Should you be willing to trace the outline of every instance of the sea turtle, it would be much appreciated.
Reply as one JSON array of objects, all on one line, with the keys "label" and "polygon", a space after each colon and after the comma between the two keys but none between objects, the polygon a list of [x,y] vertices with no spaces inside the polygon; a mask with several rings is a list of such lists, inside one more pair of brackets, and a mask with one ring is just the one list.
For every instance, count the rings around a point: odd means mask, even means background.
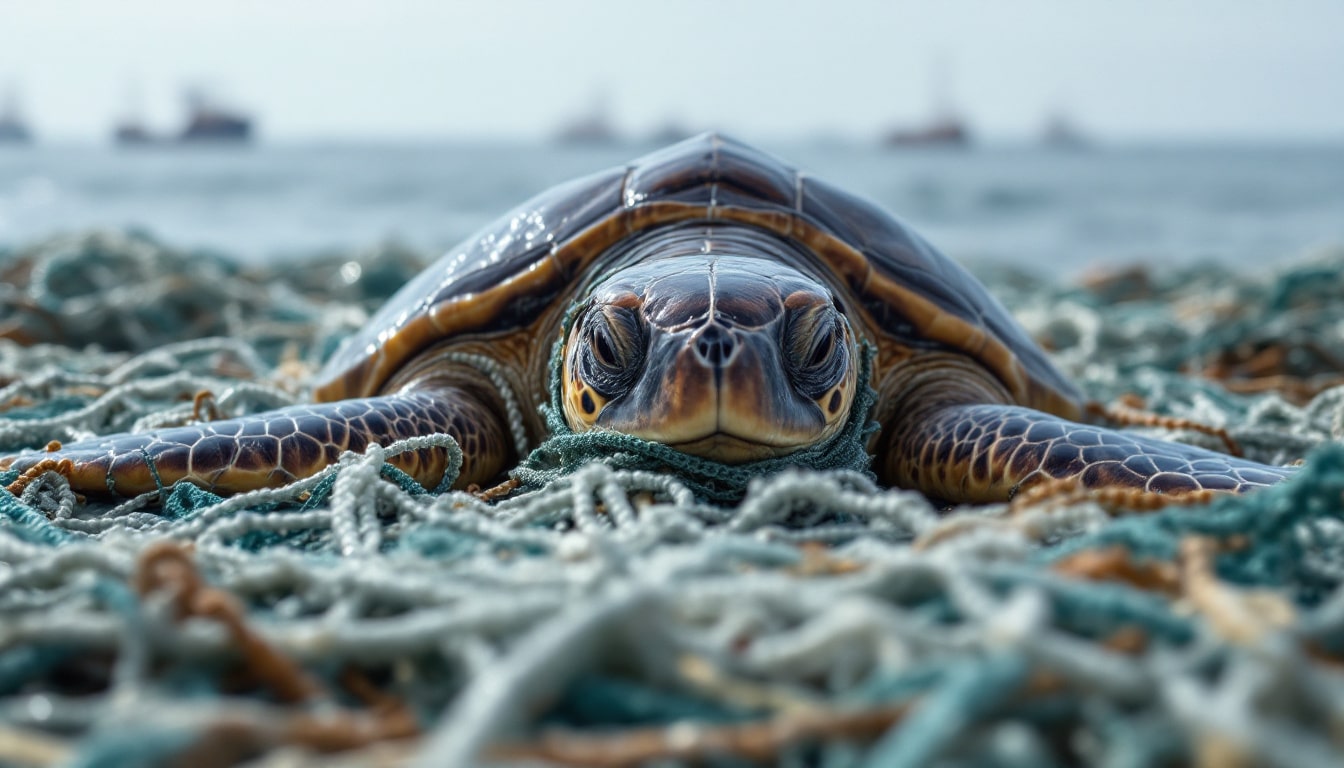
[{"label": "sea turtle", "polygon": [[[1202,489],[1242,491],[1275,483],[1293,471],[1081,423],[1083,398],[1005,310],[973,277],[880,208],[729,137],[709,133],[545,192],[464,242],[401,289],[330,361],[314,394],[317,403],[234,419],[68,444],[54,453],[25,453],[0,462],[22,470],[48,458],[73,460],[70,483],[81,491],[136,495],[183,479],[223,493],[281,484],[319,471],[346,450],[444,431],[455,437],[466,457],[456,486],[491,483],[516,464],[524,438],[534,444],[548,432],[538,409],[547,401],[552,349],[559,349],[563,416],[573,431],[610,430],[665,444],[685,453],[731,464],[787,455],[835,434],[866,387],[876,391],[868,448],[879,480],[950,502],[1000,500],[1045,479],[1076,477],[1086,487],[1122,486],[1166,493]],[[447,451],[429,448],[400,455],[394,462],[427,487],[441,482]],[[859,358],[871,354],[868,381],[858,381]]]}]

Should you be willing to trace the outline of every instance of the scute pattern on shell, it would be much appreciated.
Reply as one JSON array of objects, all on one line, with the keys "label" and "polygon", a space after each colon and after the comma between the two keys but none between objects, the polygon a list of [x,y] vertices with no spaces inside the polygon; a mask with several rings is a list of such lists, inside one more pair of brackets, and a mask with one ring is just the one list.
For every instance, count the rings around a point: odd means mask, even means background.
[{"label": "scute pattern on shell", "polygon": [[[452,303],[470,303],[477,295],[506,284],[520,274],[548,262],[559,245],[617,209],[626,169],[610,169],[554,188],[526,202],[449,252],[400,289],[368,323],[345,343],[326,365],[324,376],[330,386],[349,376],[359,377],[369,370],[391,371],[424,346],[426,340],[407,328],[417,320],[432,317],[436,309]],[[515,293],[505,311],[487,319],[491,327],[503,330],[516,328],[542,312],[551,310],[572,276],[559,271],[541,287]],[[373,393],[380,381],[362,387],[352,384],[341,392]],[[321,399],[340,399],[344,394],[323,397],[319,388]]]}]

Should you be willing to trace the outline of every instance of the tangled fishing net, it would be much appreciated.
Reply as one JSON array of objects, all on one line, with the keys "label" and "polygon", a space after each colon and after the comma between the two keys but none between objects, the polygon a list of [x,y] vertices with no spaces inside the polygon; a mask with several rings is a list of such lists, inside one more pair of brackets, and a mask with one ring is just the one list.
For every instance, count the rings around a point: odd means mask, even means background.
[{"label": "tangled fishing net", "polygon": [[[77,498],[59,474],[1,473],[0,568],[0,765],[632,765],[941,766],[964,765],[1339,765],[1344,757],[1344,343],[1344,253],[1334,251],[1250,277],[1210,267],[1115,273],[1074,286],[1044,285],[1019,272],[985,271],[988,283],[1094,399],[1137,395],[1150,410],[1223,428],[1257,461],[1308,461],[1293,480],[1255,495],[1139,511],[1079,493],[1008,505],[938,510],[917,493],[877,488],[862,471],[788,472],[752,480],[740,504],[708,502],[675,476],[595,462],[500,502],[462,493],[428,494],[384,462],[437,437],[371,449],[293,486],[223,499],[188,485],[116,504]],[[323,258],[300,269],[246,270],[208,254],[179,252],[140,235],[102,233],[61,238],[0,256],[0,450],[183,422],[204,411],[231,416],[297,402],[315,365],[418,265],[415,255],[396,248]],[[1154,435],[1221,448],[1206,432],[1149,428]]]}]

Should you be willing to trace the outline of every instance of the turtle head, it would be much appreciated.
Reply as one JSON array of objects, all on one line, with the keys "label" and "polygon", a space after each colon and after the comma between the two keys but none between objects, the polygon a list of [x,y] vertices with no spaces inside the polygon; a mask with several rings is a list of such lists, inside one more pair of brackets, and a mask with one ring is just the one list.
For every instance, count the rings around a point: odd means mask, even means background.
[{"label": "turtle head", "polygon": [[856,354],[854,334],[825,285],[775,260],[707,254],[644,262],[625,268],[596,286],[571,328],[564,347],[562,399],[565,418],[573,430],[607,429],[662,443],[691,454],[730,464],[785,455],[819,442],[839,430],[848,416],[856,391]]}]

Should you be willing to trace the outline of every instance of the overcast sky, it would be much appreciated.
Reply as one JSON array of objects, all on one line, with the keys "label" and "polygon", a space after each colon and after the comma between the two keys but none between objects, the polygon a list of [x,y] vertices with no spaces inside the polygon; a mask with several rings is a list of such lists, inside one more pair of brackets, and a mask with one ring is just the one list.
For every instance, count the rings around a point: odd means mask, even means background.
[{"label": "overcast sky", "polygon": [[27,117],[43,138],[101,140],[138,94],[143,116],[160,128],[180,123],[182,87],[201,82],[256,113],[266,139],[542,137],[605,97],[612,120],[625,131],[646,131],[674,117],[690,128],[718,127],[759,138],[829,135],[869,139],[894,124],[923,120],[934,109],[936,72],[944,71],[947,96],[984,138],[1009,140],[1034,136],[1049,112],[1060,110],[1103,139],[1344,140],[1344,3],[1337,0],[1134,0],[1102,3],[1081,0],[789,3],[785,0],[561,1],[328,0],[0,0],[0,85],[14,84]]}]

